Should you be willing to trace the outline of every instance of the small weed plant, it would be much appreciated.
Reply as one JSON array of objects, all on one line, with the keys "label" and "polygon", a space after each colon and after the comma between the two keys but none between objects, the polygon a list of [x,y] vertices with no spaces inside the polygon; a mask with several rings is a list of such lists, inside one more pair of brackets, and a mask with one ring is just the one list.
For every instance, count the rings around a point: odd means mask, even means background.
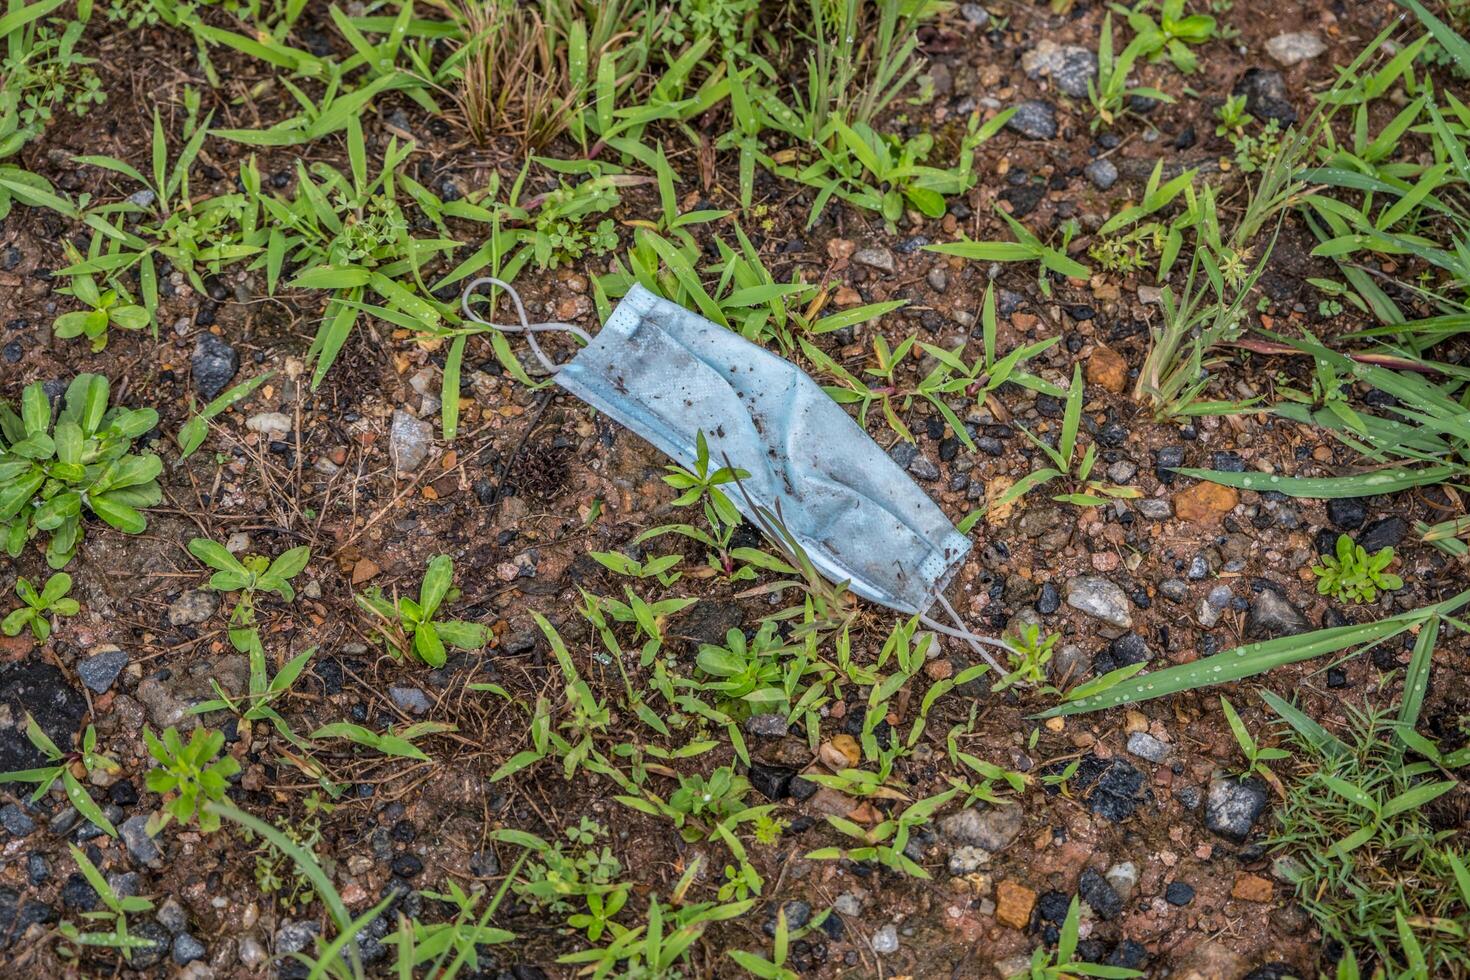
[{"label": "small weed plant", "polygon": [[141,509],[159,504],[163,494],[156,480],[163,467],[157,455],[131,453],[134,441],[157,426],[158,415],[153,409],[108,408],[110,387],[106,377],[84,373],[76,377],[66,390],[61,411],[53,418],[51,397],[39,381],[23,389],[19,415],[6,403],[0,402],[0,536],[7,554],[17,558],[28,540],[43,532],[49,536],[45,555],[51,568],[60,569],[71,560],[83,535],[82,513],[89,512],[120,531],[136,535],[147,528]]},{"label": "small weed plant", "polygon": [[1338,537],[1333,554],[1323,556],[1311,570],[1318,577],[1317,592],[1338,600],[1357,604],[1374,602],[1380,592],[1395,591],[1403,587],[1402,578],[1385,570],[1395,558],[1394,548],[1386,547],[1371,555],[1348,535],[1343,534]]},{"label": "small weed plant", "polygon": [[386,598],[380,589],[375,588],[357,596],[360,605],[379,619],[378,629],[391,649],[403,657],[410,650],[425,663],[433,667],[442,667],[446,661],[448,647],[470,651],[482,649],[489,640],[489,630],[484,626],[466,621],[437,619],[441,606],[456,600],[461,592],[453,586],[453,560],[447,555],[437,555],[429,562],[416,599],[406,597]]},{"label": "small weed plant", "polygon": [[45,641],[54,627],[56,617],[74,617],[79,610],[79,603],[68,595],[71,588],[71,576],[60,571],[50,576],[41,590],[37,591],[30,581],[23,577],[18,578],[15,591],[24,604],[6,616],[0,623],[0,631],[9,636],[15,636],[27,626],[38,641]]}]

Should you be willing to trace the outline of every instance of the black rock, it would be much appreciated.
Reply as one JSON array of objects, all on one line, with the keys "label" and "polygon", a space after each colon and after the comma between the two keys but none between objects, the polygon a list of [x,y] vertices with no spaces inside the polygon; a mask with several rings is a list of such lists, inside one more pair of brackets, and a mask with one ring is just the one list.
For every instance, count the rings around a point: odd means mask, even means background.
[{"label": "black rock", "polygon": [[1006,127],[1030,139],[1047,140],[1055,138],[1058,130],[1054,106],[1045,100],[1029,100],[1018,104],[1016,113],[1006,122]]},{"label": "black rock", "polygon": [[819,787],[817,783],[806,779],[798,775],[790,781],[789,793],[792,799],[798,802],[804,802],[816,793]]},{"label": "black rock", "polygon": [[786,798],[790,793],[792,780],[795,775],[795,770],[787,767],[766,765],[753,760],[747,775],[752,787],[772,802],[777,802]]},{"label": "black rock", "polygon": [[1142,945],[1133,940],[1123,939],[1114,949],[1106,961],[1107,965],[1133,970],[1139,970],[1147,960],[1147,949]]},{"label": "black rock", "polygon": [[1289,126],[1297,120],[1298,114],[1290,102],[1284,80],[1278,71],[1251,67],[1245,72],[1233,89],[1232,96],[1246,96],[1246,109],[1250,114],[1263,121],[1277,120],[1283,128]]},{"label": "black rock", "polygon": [[1331,667],[1327,669],[1326,683],[1327,687],[1333,689],[1338,689],[1346,687],[1348,683],[1347,677],[1345,671],[1339,667]]},{"label": "black rock", "polygon": [[1010,205],[1010,214],[1016,218],[1024,218],[1033,212],[1045,195],[1045,187],[1039,184],[1029,183],[1014,187],[1010,187],[1000,193],[999,197]]},{"label": "black rock", "polygon": [[32,925],[54,923],[57,919],[56,909],[47,904],[23,899],[19,893],[8,887],[0,886],[0,950],[6,949]]},{"label": "black rock", "polygon": [[[810,905],[802,900],[793,900],[785,903],[782,907],[785,913],[788,929],[794,931],[807,925],[811,918],[812,912]],[[775,937],[777,929],[777,915],[772,915],[762,926],[767,936]]]},{"label": "black rock", "polygon": [[1195,128],[1191,125],[1186,127],[1178,133],[1173,143],[1175,148],[1181,150],[1186,150],[1192,148],[1197,142],[1197,136]]},{"label": "black rock", "polygon": [[1062,418],[1064,411],[1061,399],[1040,392],[1036,397],[1035,406],[1037,411],[1042,417],[1053,418]]},{"label": "black rock", "polygon": [[70,875],[62,887],[60,893],[61,902],[65,908],[81,912],[93,911],[100,906],[100,899],[97,893],[81,873],[77,872]]},{"label": "black rock", "polygon": [[1166,485],[1172,484],[1176,477],[1173,468],[1184,466],[1185,450],[1183,446],[1166,446],[1161,448],[1156,452],[1155,473],[1160,482]]},{"label": "black rock", "polygon": [[1177,880],[1170,883],[1166,888],[1164,898],[1169,904],[1181,907],[1189,904],[1195,896],[1195,889],[1186,883]]},{"label": "black rock", "polygon": [[1089,810],[1117,824],[1132,815],[1142,801],[1142,791],[1145,780],[1144,774],[1125,760],[1117,759],[1098,777],[1096,785],[1087,801]]},{"label": "black rock", "polygon": [[1097,435],[1098,443],[1107,448],[1118,448],[1126,444],[1130,434],[1127,427],[1117,422],[1109,422],[1102,426]]},{"label": "black rock", "polygon": [[1035,909],[1035,918],[1041,922],[1048,922],[1059,925],[1065,921],[1070,905],[1070,897],[1065,893],[1058,891],[1048,891],[1039,896]]},{"label": "black rock", "polygon": [[1264,783],[1253,777],[1242,780],[1222,776],[1213,780],[1210,785],[1205,807],[1205,825],[1211,832],[1237,843],[1243,843],[1267,804],[1268,794]]},{"label": "black rock", "polygon": [[401,878],[411,879],[423,872],[423,862],[413,854],[401,853],[394,857],[391,864],[393,874]]},{"label": "black rock", "polygon": [[1386,547],[1397,547],[1407,532],[1407,523],[1399,516],[1390,516],[1373,522],[1367,525],[1358,536],[1356,543],[1362,547],[1371,555]]},{"label": "black rock", "polygon": [[206,331],[200,334],[191,358],[194,385],[204,400],[212,400],[228,386],[238,372],[239,358],[234,348],[217,336]]},{"label": "black rock", "polygon": [[1079,892],[1083,900],[1091,907],[1095,914],[1104,920],[1111,920],[1122,913],[1124,906],[1123,901],[1105,877],[1089,867],[1082,872],[1079,882]]},{"label": "black rock", "polygon": [[1218,471],[1241,473],[1245,472],[1245,462],[1237,453],[1229,451],[1218,451],[1212,454],[1212,468]]},{"label": "black rock", "polygon": [[134,936],[145,940],[146,944],[133,950],[129,966],[135,970],[145,970],[158,964],[171,949],[173,938],[161,924],[153,920],[148,920],[135,925],[129,924],[129,932]]},{"label": "black rock", "polygon": [[1059,610],[1061,603],[1061,597],[1059,591],[1053,583],[1047,582],[1041,586],[1035,605],[1036,610],[1043,615],[1052,615]]},{"label": "black rock", "polygon": [[1334,554],[1339,532],[1329,528],[1320,528],[1314,536],[1314,546],[1318,555],[1329,555]]},{"label": "black rock", "polygon": [[24,350],[21,344],[18,340],[12,340],[4,345],[3,349],[0,349],[0,356],[2,356],[6,363],[13,364],[17,363],[24,357]]},{"label": "black rock", "polygon": [[[86,710],[86,703],[81,694],[69,685],[57,667],[33,660],[0,665],[0,702],[8,706],[11,717],[23,720],[29,711],[40,728],[60,749],[71,749]],[[41,767],[47,760],[25,735],[25,725],[19,724],[0,727],[0,773]]]},{"label": "black rock", "polygon": [[27,856],[27,879],[33,885],[39,885],[51,879],[51,867],[47,858],[43,854],[34,852]]},{"label": "black rock", "polygon": [[1265,964],[1250,971],[1242,980],[1297,980],[1302,973],[1288,963],[1278,961]]},{"label": "black rock", "polygon": [[1338,498],[1328,500],[1326,509],[1329,521],[1335,526],[1346,531],[1350,531],[1361,526],[1367,517],[1367,510],[1364,498]]}]

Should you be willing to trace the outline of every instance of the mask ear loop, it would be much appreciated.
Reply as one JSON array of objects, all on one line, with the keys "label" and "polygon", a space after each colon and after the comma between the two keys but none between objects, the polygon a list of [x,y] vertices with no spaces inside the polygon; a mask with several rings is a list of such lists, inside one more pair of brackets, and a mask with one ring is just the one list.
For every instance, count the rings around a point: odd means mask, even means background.
[{"label": "mask ear loop", "polygon": [[[562,322],[529,322],[523,302],[517,291],[508,283],[496,277],[481,277],[471,282],[462,293],[461,305],[465,318],[503,333],[525,333],[533,354],[549,374],[555,374],[563,366],[550,360],[536,340],[535,334],[539,332],[568,332],[579,338],[584,344],[590,344],[593,338],[587,331],[575,325]],[[472,310],[469,301],[477,288],[484,284],[494,285],[504,291],[513,302],[519,321],[518,325],[493,323],[485,320]]]},{"label": "mask ear loop", "polygon": [[1003,678],[1008,672],[982,644],[999,648],[1012,653],[1011,647],[1002,641],[973,633],[966,628],[963,621],[942,593],[936,593],[936,599],[954,624],[954,627],[947,626],[926,615],[920,615],[920,623],[940,633],[966,642],[974,652],[980,656]]}]

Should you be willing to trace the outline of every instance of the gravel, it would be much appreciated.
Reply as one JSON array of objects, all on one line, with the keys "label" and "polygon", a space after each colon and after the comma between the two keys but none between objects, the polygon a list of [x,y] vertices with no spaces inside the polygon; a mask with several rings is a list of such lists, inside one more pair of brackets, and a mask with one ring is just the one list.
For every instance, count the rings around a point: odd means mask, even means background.
[{"label": "gravel", "polygon": [[1173,881],[1166,887],[1164,897],[1169,904],[1180,907],[1188,905],[1195,898],[1195,889],[1188,884],[1180,881]]},{"label": "gravel", "polygon": [[899,947],[899,941],[896,926],[890,923],[885,925],[874,933],[871,943],[873,951],[880,955],[889,955],[898,951]]},{"label": "gravel", "polygon": [[1205,825],[1211,832],[1237,843],[1243,843],[1266,806],[1268,798],[1266,786],[1254,777],[1242,780],[1220,775],[1211,782],[1205,805]]},{"label": "gravel", "polygon": [[417,715],[425,714],[429,711],[431,704],[425,692],[416,687],[402,686],[394,686],[389,689],[390,696],[396,706],[402,710]]}]

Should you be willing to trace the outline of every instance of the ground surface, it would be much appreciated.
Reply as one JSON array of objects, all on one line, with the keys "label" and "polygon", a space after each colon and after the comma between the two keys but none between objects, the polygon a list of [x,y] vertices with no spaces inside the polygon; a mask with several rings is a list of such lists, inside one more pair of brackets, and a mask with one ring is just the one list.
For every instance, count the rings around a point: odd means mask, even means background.
[{"label": "ground surface", "polygon": [[[492,785],[487,777],[526,742],[524,713],[466,685],[493,681],[527,702],[556,684],[555,664],[529,612],[550,617],[595,687],[617,688],[618,677],[594,660],[576,589],[617,596],[624,585],[585,554],[624,549],[641,530],[678,520],[660,453],[565,394],[530,392],[505,375],[482,340],[467,352],[461,435],[401,474],[390,456],[395,411],[434,422],[443,351],[411,342],[382,324],[358,331],[318,391],[301,374],[319,305],[264,294],[259,276],[231,271],[201,297],[175,275],[161,311],[162,337],[117,332],[102,355],[51,336],[50,322],[70,301],[51,292],[69,225],[52,214],[17,208],[0,229],[0,395],[14,401],[27,382],[105,372],[122,404],[158,407],[165,435],[187,419],[199,337],[214,333],[238,355],[237,382],[267,369],[276,374],[243,408],[220,417],[205,449],[184,463],[163,439],[165,501],[138,538],[93,527],[71,569],[83,611],[40,645],[23,636],[0,641],[7,725],[14,725],[21,677],[91,720],[126,776],[98,791],[127,818],[158,806],[143,788],[143,726],[192,725],[184,707],[209,695],[208,678],[238,691],[246,671],[213,604],[194,601],[207,575],[184,549],[189,538],[246,536],[261,554],[309,543],[314,554],[297,604],[264,604],[267,648],[276,662],[313,644],[319,652],[282,709],[298,732],[347,718],[370,726],[429,718],[458,728],[424,743],[435,761],[409,765],[335,746],[318,759],[349,792],[323,821],[321,849],[351,907],[363,910],[401,878],[416,887],[498,880],[511,851],[486,841],[492,827],[520,827],[550,838],[585,814],[613,829],[607,843],[644,890],[665,894],[698,854],[718,869],[725,857],[717,843],[686,844],[667,824],[620,807],[596,779],[564,782],[553,763]],[[1063,793],[1034,783],[1006,809],[947,812],[909,848],[932,881],[804,855],[837,841],[812,799],[777,799],[791,826],[775,845],[752,849],[768,889],[752,913],[708,931],[694,955],[700,975],[734,975],[723,948],[769,948],[763,928],[783,902],[837,912],[798,944],[792,965],[812,976],[988,977],[1055,927],[1082,882],[1092,953],[1163,976],[1317,975],[1322,940],[1273,873],[1264,847],[1273,792],[1214,783],[1241,761],[1212,690],[1045,725],[1032,746],[1027,716],[1050,702],[972,685],[939,703],[920,751],[898,765],[917,797],[945,788],[944,731],[979,706],[971,754],[1032,776],[1082,759]],[[993,631],[1025,616],[1062,635],[1054,668],[1076,675],[1143,655],[1158,664],[1186,662],[1256,636],[1415,607],[1464,586],[1464,569],[1405,533],[1413,519],[1440,518],[1441,499],[1409,492],[1329,514],[1320,503],[1204,489],[1158,468],[1159,461],[1332,476],[1354,460],[1326,435],[1264,416],[1157,425],[1128,397],[1156,310],[1125,275],[1059,284],[1051,300],[1039,295],[1031,267],[996,267],[1003,346],[1059,333],[1065,339],[1032,367],[1061,382],[1080,358],[1090,381],[1084,421],[1111,476],[1142,489],[1142,500],[1083,510],[1035,495],[972,531],[975,547],[949,593],[971,624]],[[756,187],[771,209],[753,235],[778,280],[797,270],[838,280],[864,301],[907,298],[910,307],[875,327],[950,347],[974,327],[990,268],[916,250],[925,241],[1006,237],[991,204],[1000,199],[1036,230],[1076,215],[1087,228],[1136,191],[1155,163],[1212,166],[1229,153],[1208,114],[1251,66],[1279,71],[1299,108],[1394,15],[1390,3],[1237,3],[1224,18],[1240,36],[1204,47],[1197,99],[1160,107],[1104,150],[1077,106],[1019,63],[1043,41],[1094,47],[1101,12],[1087,3],[1066,18],[1014,3],[1005,29],[976,28],[957,15],[927,39],[940,94],[930,106],[910,109],[915,126],[1036,97],[1056,106],[1060,133],[1044,141],[1005,131],[979,150],[980,183],[955,215],[888,234],[870,216],[836,207],[810,232],[790,187]],[[138,872],[137,890],[183,906],[175,924],[207,949],[193,975],[244,973],[290,945],[294,923],[317,913],[286,909],[259,891],[252,848],[234,835],[173,830],[152,862],[105,838],[94,838],[106,872]],[[73,153],[107,153],[143,163],[151,107],[173,107],[193,67],[191,47],[165,30],[98,37],[108,103],[80,124],[66,119],[27,150],[27,165],[69,191],[121,198],[110,174],[68,162]],[[921,402],[905,414],[918,446],[907,448],[876,417],[869,429],[955,521],[998,479],[1030,472],[1035,454],[1014,424],[1042,431],[1057,424],[1058,404],[1006,387],[993,410],[972,411],[982,451],[966,452]],[[455,556],[459,617],[494,625],[494,645],[436,670],[388,657],[352,596],[358,588],[415,590],[425,562],[439,552]],[[49,796],[0,831],[0,884],[57,915],[69,912],[67,840],[76,814]],[[492,168],[513,176],[514,156],[460,142],[456,128],[386,98],[363,120],[371,147],[404,130],[416,140],[419,181],[437,189],[483,187]],[[1366,609],[1344,610],[1317,597],[1309,572],[1323,532],[1342,528],[1400,547],[1405,589]],[[1407,652],[1395,646],[1333,666],[1312,661],[1262,679],[1330,727],[1349,703],[1391,703]],[[300,819],[314,780],[287,762],[271,729],[218,716],[245,771],[232,797],[257,815]],[[689,577],[670,590],[700,602],[668,623],[673,655],[684,662],[730,627],[754,627],[762,601],[733,599],[740,587]],[[554,957],[579,946],[555,920],[511,905],[497,921],[523,938],[495,952],[486,975],[569,976]],[[1290,225],[1263,285],[1281,321],[1320,327],[1304,232]],[[596,329],[588,281],[606,259],[519,280],[533,307]],[[1444,642],[1424,716],[1431,728],[1470,709],[1465,642]],[[203,95],[227,126],[256,124],[226,98],[262,77],[261,64],[225,59],[227,87]],[[15,975],[53,975],[64,968],[34,933],[0,938]],[[228,190],[244,148],[211,140],[195,169],[198,190]],[[749,736],[758,765],[804,769],[815,759],[806,738]],[[1270,61],[1266,39],[1295,30],[1318,33],[1328,50],[1289,69]],[[113,644],[128,664],[104,693],[82,687],[76,666]],[[1067,604],[1093,575],[1121,586],[1108,624]],[[1254,359],[1227,367],[1245,394],[1295,365]],[[865,609],[855,655],[873,657],[891,617]],[[1233,801],[1246,810],[1239,839],[1206,827],[1206,813]],[[824,338],[834,357],[860,360],[874,327]],[[860,731],[861,702],[828,711],[822,738]],[[985,844],[989,860],[956,876],[950,857],[964,845]],[[1100,155],[1117,164],[1118,183],[1103,191],[1082,170]],[[1259,699],[1230,691],[1254,731],[1268,732]],[[934,679],[971,662],[957,644],[925,671]],[[292,152],[262,151],[262,172],[291,178]],[[258,433],[246,422],[273,411],[288,417],[289,432]],[[724,172],[701,193],[715,206],[732,206]],[[695,186],[693,154],[671,146],[675,167]],[[334,139],[306,147],[308,157],[343,161]],[[647,201],[631,191],[615,217],[636,218]],[[40,555],[28,551],[14,570],[44,578]]]}]

